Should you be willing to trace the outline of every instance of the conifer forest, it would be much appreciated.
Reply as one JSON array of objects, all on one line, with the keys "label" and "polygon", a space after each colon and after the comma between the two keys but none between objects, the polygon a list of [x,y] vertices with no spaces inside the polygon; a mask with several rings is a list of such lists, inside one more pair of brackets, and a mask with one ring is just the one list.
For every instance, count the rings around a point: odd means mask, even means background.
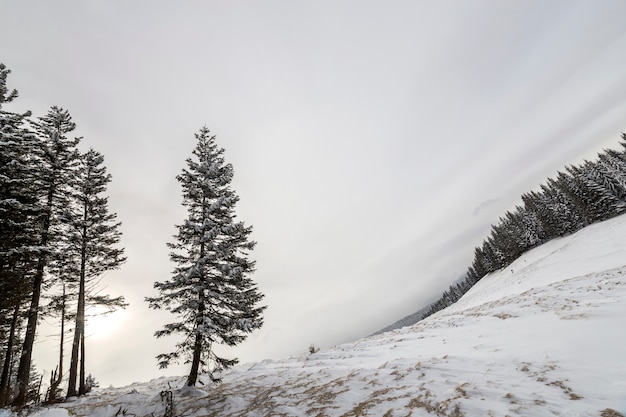
[{"label": "conifer forest", "polygon": [[536,189],[527,192],[521,196],[522,203],[516,206],[514,210],[506,212],[492,228],[489,235],[482,244],[474,249],[474,259],[463,280],[450,286],[437,301],[432,304],[420,318],[423,319],[443,309],[457,301],[477,282],[486,275],[506,267],[525,252],[554,238],[569,235],[593,223],[614,217],[626,211],[626,134],[622,134],[620,145],[624,148],[620,151],[608,149],[598,155],[596,160],[568,166],[553,178],[549,178]]}]

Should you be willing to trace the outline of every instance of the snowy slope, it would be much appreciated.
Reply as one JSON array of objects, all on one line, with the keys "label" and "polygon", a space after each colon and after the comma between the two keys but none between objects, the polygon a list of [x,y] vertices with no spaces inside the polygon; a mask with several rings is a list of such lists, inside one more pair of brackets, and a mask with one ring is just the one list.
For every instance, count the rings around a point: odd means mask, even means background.
[{"label": "snowy slope", "polygon": [[121,388],[103,389],[77,401],[37,412],[39,417],[60,417],[68,415],[101,417],[118,415],[137,416],[164,416],[164,406],[159,392],[170,385],[174,388],[174,416],[543,416],[579,416],[616,417],[626,412],[626,215],[591,226],[569,237],[554,240],[528,253],[506,269],[484,278],[455,305],[434,315],[415,325],[309,355],[240,366],[224,374],[224,383],[217,387],[178,390],[184,378],[160,379]]}]

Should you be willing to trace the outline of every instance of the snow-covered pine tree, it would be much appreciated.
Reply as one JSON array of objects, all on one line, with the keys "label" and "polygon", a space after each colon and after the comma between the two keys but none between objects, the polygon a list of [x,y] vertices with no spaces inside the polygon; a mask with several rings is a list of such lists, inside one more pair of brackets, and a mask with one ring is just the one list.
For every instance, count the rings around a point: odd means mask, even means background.
[{"label": "snow-covered pine tree", "polygon": [[40,147],[38,151],[40,163],[37,170],[37,195],[41,198],[42,212],[38,225],[39,246],[43,249],[38,257],[36,269],[33,276],[30,307],[28,311],[28,319],[17,376],[18,392],[12,404],[21,408],[27,400],[27,394],[32,355],[40,306],[41,293],[44,280],[44,274],[49,258],[57,244],[61,225],[60,210],[65,204],[78,156],[76,147],[80,140],[79,138],[70,139],[66,135],[76,129],[69,112],[58,107],[53,106],[46,115],[33,124],[40,142]]},{"label": "snow-covered pine tree", "polygon": [[598,155],[598,165],[601,169],[604,175],[611,177],[615,182],[616,187],[619,191],[619,198],[624,201],[626,201],[626,160],[622,159],[622,155],[618,152],[609,148],[605,152]]},{"label": "snow-covered pine tree", "polygon": [[[73,203],[65,210],[63,215],[68,228],[66,238],[63,243],[65,252],[73,264],[74,278],[78,286],[76,318],[69,372],[68,396],[81,395],[87,393],[85,369],[85,310],[88,304],[108,307],[110,311],[126,306],[123,296],[112,298],[107,295],[90,295],[90,286],[105,272],[118,268],[126,259],[123,255],[125,249],[117,247],[121,237],[120,227],[122,223],[116,222],[117,215],[108,211],[108,197],[103,196],[112,176],[107,173],[104,164],[104,157],[97,151],[91,149],[80,157],[80,162],[73,186]],[[77,375],[79,377],[78,392],[76,388]],[[79,370],[79,353],[80,355],[80,373]]]},{"label": "snow-covered pine tree", "polygon": [[216,145],[215,138],[207,128],[203,126],[195,136],[197,141],[192,157],[186,160],[187,167],[177,178],[183,189],[183,205],[187,208],[188,216],[183,223],[177,227],[176,242],[168,244],[171,259],[176,265],[171,279],[153,284],[160,294],[155,297],[147,297],[150,308],[167,310],[178,317],[177,321],[168,324],[154,334],[157,338],[179,333],[184,337],[176,346],[176,351],[156,356],[162,369],[182,357],[191,366],[186,385],[194,386],[201,368],[207,371],[212,381],[219,382],[217,373],[236,364],[238,359],[228,359],[217,355],[214,349],[215,344],[235,345],[243,341],[248,334],[262,325],[262,313],[266,306],[258,306],[263,296],[249,275],[254,271],[254,261],[248,260],[249,253],[256,243],[248,239],[252,228],[237,220],[234,211],[235,205],[239,199],[230,186],[233,175],[233,166],[225,162],[223,155],[224,150]]},{"label": "snow-covered pine tree", "polygon": [[31,156],[36,145],[36,141],[33,135],[25,129],[24,122],[31,113],[19,114],[6,111],[4,105],[13,101],[18,95],[16,90],[9,91],[5,81],[10,71],[0,63],[0,291],[5,297],[0,297],[0,311],[6,309],[13,310],[14,304],[7,295],[18,286],[16,281],[21,279],[33,266],[31,260],[36,252],[33,248],[37,243],[37,234],[33,224],[35,216],[39,213],[38,201],[34,191],[33,160]]},{"label": "snow-covered pine tree", "polygon": [[586,201],[590,212],[594,214],[594,221],[602,221],[626,210],[626,202],[622,201],[614,192],[613,184],[606,178],[598,171],[596,162],[585,161],[581,166],[568,168],[568,170],[579,184],[582,194],[580,197]]},{"label": "snow-covered pine tree", "polygon": [[18,338],[17,331],[20,315],[20,308],[29,296],[31,290],[30,277],[35,267],[38,251],[38,232],[34,225],[40,210],[34,186],[34,177],[36,160],[33,156],[37,141],[32,133],[28,132],[24,125],[30,112],[20,114],[7,111],[5,106],[18,97],[18,91],[7,88],[7,80],[10,70],[0,63],[0,295],[0,342],[3,348],[2,355],[2,370],[0,378],[0,406],[5,405],[10,396],[10,371],[16,351],[14,347]]},{"label": "snow-covered pine tree", "polygon": [[584,197],[586,193],[585,193],[584,188],[570,173],[558,172],[556,180],[550,181],[549,179],[549,183],[556,188],[570,201],[578,214],[579,221],[576,225],[577,230],[587,226],[594,222],[594,215],[590,209],[589,205]]}]

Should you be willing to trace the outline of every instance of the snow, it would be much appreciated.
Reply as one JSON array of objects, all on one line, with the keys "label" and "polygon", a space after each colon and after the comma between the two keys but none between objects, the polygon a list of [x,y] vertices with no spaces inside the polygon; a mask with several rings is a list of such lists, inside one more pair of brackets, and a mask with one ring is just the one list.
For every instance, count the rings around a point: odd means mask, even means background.
[{"label": "snow", "polygon": [[41,410],[33,414],[30,414],[34,417],[69,417],[70,415],[67,410],[58,408],[54,408],[46,410]]},{"label": "snow", "polygon": [[160,392],[171,389],[174,397],[174,415],[199,416],[451,416],[600,416],[610,410],[626,415],[626,357],[624,348],[626,320],[626,215],[585,228],[573,235],[551,241],[531,251],[503,270],[485,277],[456,304],[412,326],[301,356],[238,366],[223,374],[222,385],[214,386],[205,378],[203,386],[184,388],[184,378],[164,378],[120,388],[99,389],[87,396],[33,415],[51,417],[72,416],[108,417],[124,413],[128,416],[163,416],[165,408]]}]

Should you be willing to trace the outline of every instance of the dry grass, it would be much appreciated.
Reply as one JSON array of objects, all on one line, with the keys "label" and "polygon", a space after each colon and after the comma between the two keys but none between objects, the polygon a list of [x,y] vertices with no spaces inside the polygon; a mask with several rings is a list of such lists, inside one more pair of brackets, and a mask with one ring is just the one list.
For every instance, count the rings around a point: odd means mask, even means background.
[{"label": "dry grass", "polygon": [[[459,404],[452,405],[451,400],[460,398],[461,397],[456,397],[439,402],[433,399],[431,394],[428,390],[425,394],[412,398],[406,407],[409,408],[420,408],[430,413],[440,417],[465,417],[465,415],[462,411]],[[461,387],[460,391],[464,392]]]},{"label": "dry grass", "polygon": [[346,413],[340,417],[355,417],[362,416],[366,415],[367,410],[381,403],[389,398],[381,398],[390,392],[393,388],[387,388],[375,391],[374,391],[368,399],[357,404],[353,409]]},{"label": "dry grass", "polygon": [[506,313],[497,313],[499,314],[494,314],[494,318],[495,317],[499,318],[503,320],[510,318],[512,318],[517,317]]},{"label": "dry grass", "polygon": [[565,394],[569,396],[570,400],[578,400],[583,399],[583,397],[578,395],[573,392],[571,388],[566,385],[563,381],[555,381],[545,384],[549,386],[554,386],[562,389]]},{"label": "dry grass", "polygon": [[624,415],[612,409],[608,409],[608,408],[601,412],[600,417],[624,417]]}]

